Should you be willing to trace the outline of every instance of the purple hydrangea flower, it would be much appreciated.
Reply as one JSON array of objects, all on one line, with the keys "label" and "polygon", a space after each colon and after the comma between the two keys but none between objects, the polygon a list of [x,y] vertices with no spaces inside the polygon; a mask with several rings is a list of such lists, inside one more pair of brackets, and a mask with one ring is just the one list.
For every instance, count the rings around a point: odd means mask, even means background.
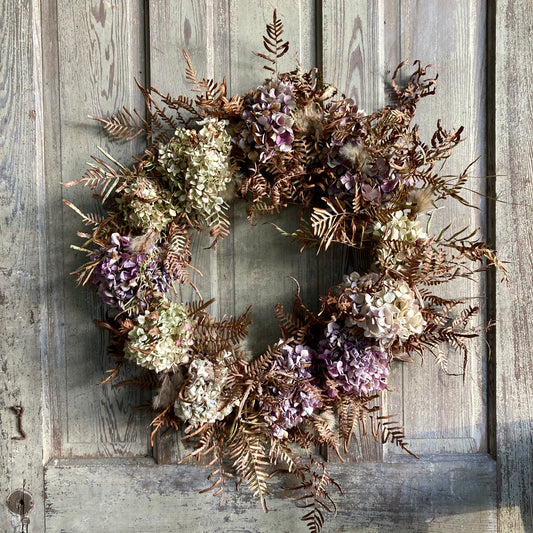
[{"label": "purple hydrangea flower", "polygon": [[[388,353],[375,344],[371,344],[368,339],[359,340],[352,335],[349,328],[341,327],[333,321],[327,325],[326,338],[320,341],[318,351],[318,358],[322,363],[328,375],[338,386],[342,391],[359,395],[368,395],[373,391],[379,391],[386,388],[386,381],[388,374]],[[334,396],[336,391],[330,390],[330,396]]]},{"label": "purple hydrangea flower", "polygon": [[[364,146],[364,131],[358,131],[358,135],[350,135],[342,140],[334,136],[331,138],[327,158],[328,166],[334,171],[336,178],[328,191],[329,197],[342,199],[354,195],[356,183],[359,183],[362,196],[369,203],[378,204],[389,199],[391,195],[398,186],[399,180],[397,176],[387,160],[381,157],[373,161]],[[352,119],[356,120],[357,116]]]},{"label": "purple hydrangea flower", "polygon": [[246,108],[242,115],[243,124],[238,141],[239,147],[253,160],[258,158],[260,162],[265,162],[272,158],[276,153],[290,151],[295,136],[292,127],[294,122],[290,114],[296,105],[293,94],[294,87],[290,82],[272,81],[269,85],[261,86],[251,95],[246,98]]},{"label": "purple hydrangea flower", "polygon": [[287,430],[300,424],[304,417],[311,415],[313,411],[321,406],[321,401],[318,395],[300,386],[304,382],[309,382],[312,376],[309,369],[316,353],[310,348],[303,345],[291,346],[287,345],[282,348],[282,353],[276,361],[277,370],[287,374],[287,386],[281,390],[273,385],[268,388],[271,399],[263,404],[263,409],[266,413],[265,418],[270,425],[273,433],[278,438],[283,438],[287,436]]},{"label": "purple hydrangea flower", "polygon": [[132,240],[127,236],[123,236],[114,232],[111,236],[111,245],[107,248],[101,248],[91,259],[101,259],[90,278],[92,283],[97,289],[97,293],[106,304],[113,308],[124,309],[126,304],[135,296],[139,296],[139,275],[142,269],[152,291],[166,292],[171,284],[170,277],[164,269],[161,261],[152,259],[145,253],[129,253],[129,247]]}]

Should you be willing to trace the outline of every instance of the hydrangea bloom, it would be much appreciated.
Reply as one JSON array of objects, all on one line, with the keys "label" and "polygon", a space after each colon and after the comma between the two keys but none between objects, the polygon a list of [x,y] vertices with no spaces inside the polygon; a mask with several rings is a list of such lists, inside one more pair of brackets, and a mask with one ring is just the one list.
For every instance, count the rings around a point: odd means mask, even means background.
[{"label": "hydrangea bloom", "polygon": [[[350,329],[346,327],[341,328],[336,322],[330,322],[326,330],[326,337],[319,342],[318,357],[322,362],[328,375],[338,386],[344,392],[359,395],[368,395],[373,391],[379,391],[386,388],[386,381],[388,374],[388,353],[375,344],[370,344],[368,340],[358,340],[350,333]],[[329,394],[334,396],[335,392],[331,390]]]},{"label": "hydrangea bloom", "polygon": [[170,303],[164,299],[163,304],[158,310],[139,315],[134,320],[134,327],[129,331],[125,349],[125,356],[140,366],[160,372],[174,369],[181,364],[188,363],[190,356],[190,349],[194,342],[193,333],[194,324],[185,305],[178,303]]},{"label": "hydrangea bloom", "polygon": [[163,188],[154,180],[143,179],[139,177],[137,180],[136,187],[126,186],[116,200],[119,207],[125,220],[131,227],[138,228],[144,232],[151,230],[163,231],[177,214],[171,192]]},{"label": "hydrangea bloom", "polygon": [[231,146],[231,139],[226,130],[227,121],[220,121],[214,118],[209,118],[197,123],[202,126],[198,133],[192,130],[182,129],[176,131],[174,136],[169,143],[160,147],[158,161],[168,183],[174,191],[177,205],[187,213],[195,212],[202,216],[208,216],[222,208],[223,200],[221,194],[227,187],[231,180],[229,157]]},{"label": "hydrangea bloom", "polygon": [[[356,184],[359,184],[361,194],[364,200],[370,203],[378,204],[389,198],[391,193],[395,190],[400,181],[386,159],[381,157],[373,161],[364,144],[364,132],[360,131],[361,136],[352,135],[342,140],[332,137],[327,155],[329,168],[334,169],[337,179],[328,191],[330,197],[334,198],[354,195]],[[352,118],[357,130],[357,120],[363,116],[360,110]]]},{"label": "hydrangea bloom", "polygon": [[401,270],[403,261],[408,258],[405,251],[396,252],[387,247],[387,241],[399,241],[407,243],[414,243],[420,240],[425,240],[429,237],[422,228],[419,221],[410,219],[408,215],[409,211],[402,211],[400,210],[393,213],[391,220],[386,223],[377,222],[373,228],[372,235],[374,239],[381,242],[376,251],[378,262],[382,265]]},{"label": "hydrangea bloom", "polygon": [[355,271],[347,279],[348,295],[353,302],[352,307],[356,318],[348,319],[346,325],[350,327],[356,325],[363,329],[366,337],[376,338],[383,346],[387,346],[397,339],[401,341],[407,340],[409,336],[422,333],[426,324],[414,293],[405,282],[388,278],[382,281],[378,291],[364,288],[380,277],[376,274],[368,274],[362,277]]},{"label": "hydrangea bloom", "polygon": [[163,266],[161,261],[150,257],[144,253],[130,253],[129,248],[132,239],[114,232],[111,236],[111,245],[93,256],[93,258],[100,257],[101,259],[90,278],[97,289],[97,293],[103,301],[112,308],[123,309],[130,300],[136,296],[142,298],[143,294],[138,294],[139,288],[139,277],[141,273],[149,280],[149,285],[152,290],[160,292],[167,291],[171,283],[170,279]]},{"label": "hydrangea bloom", "polygon": [[[179,418],[192,424],[200,426],[206,423],[213,423],[226,417],[238,402],[236,398],[232,403],[225,404],[222,398],[222,393],[229,373],[223,357],[217,364],[206,359],[195,358],[188,367],[189,380],[174,406],[176,414]],[[227,352],[224,357],[230,357],[231,353]]]},{"label": "hydrangea bloom", "polygon": [[294,87],[291,83],[278,80],[271,80],[267,85],[258,87],[256,91],[245,99],[246,108],[242,115],[244,123],[240,132],[239,147],[246,153],[250,159],[265,162],[272,158],[277,152],[286,152],[291,150],[291,146],[294,139],[294,133],[292,128],[294,121],[290,114],[297,105],[293,95]]},{"label": "hydrangea bloom", "polygon": [[315,409],[321,406],[320,398],[309,390],[305,390],[298,384],[304,381],[308,381],[313,377],[309,369],[313,361],[314,350],[303,345],[292,346],[284,345],[281,354],[276,361],[277,369],[287,374],[287,386],[281,390],[274,386],[269,386],[269,393],[272,400],[262,406],[265,413],[265,418],[270,425],[273,433],[278,438],[287,438],[287,430],[300,424],[303,418],[312,414]]}]

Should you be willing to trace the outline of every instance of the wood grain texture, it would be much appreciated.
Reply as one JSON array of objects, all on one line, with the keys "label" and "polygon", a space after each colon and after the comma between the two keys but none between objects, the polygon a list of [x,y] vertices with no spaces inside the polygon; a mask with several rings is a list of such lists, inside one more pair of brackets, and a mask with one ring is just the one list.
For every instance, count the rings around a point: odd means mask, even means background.
[{"label": "wood grain texture", "polygon": [[[244,201],[235,201],[231,211],[232,233],[218,245],[216,250],[206,250],[209,240],[207,235],[196,235],[194,241],[194,265],[205,274],[202,278],[194,278],[205,300],[215,296],[216,300],[210,311],[216,315],[243,313],[252,304],[253,320],[246,348],[257,355],[279,339],[279,330],[274,315],[274,305],[279,302],[290,308],[296,287],[288,276],[293,276],[302,284],[304,300],[312,307],[317,306],[317,260],[312,252],[299,253],[295,245],[282,237],[270,223],[275,221],[280,227],[295,229],[296,210],[290,209],[275,217],[263,217],[254,228],[247,222]],[[244,92],[263,83],[265,74],[260,60],[252,54],[252,50],[262,50],[262,30],[271,19],[274,6],[273,2],[257,2],[252,5],[239,1],[197,2],[161,1],[150,2],[150,59],[151,83],[163,91],[175,94],[188,94],[191,88],[186,82],[181,50],[186,49],[199,76],[219,80],[226,77],[229,93]],[[304,65],[310,68],[314,61],[312,31],[315,23],[312,3],[308,0],[290,0],[279,9],[285,25],[285,34]],[[188,450],[175,435],[158,441],[155,453],[159,463],[174,463]],[[293,53],[283,60],[281,68],[287,70],[294,68]],[[197,297],[190,290],[182,290],[179,297],[186,300]],[[169,70],[168,65],[176,65],[175,69]]]},{"label": "wood grain texture", "polygon": [[[445,170],[445,174],[458,175],[470,163],[485,151],[483,86],[485,59],[485,13],[483,5],[475,1],[448,3],[430,1],[421,3],[389,1],[358,1],[328,0],[323,3],[323,60],[324,78],[356,101],[359,106],[369,112],[383,106],[389,99],[390,79],[397,65],[405,58],[435,64],[441,73],[438,95],[420,102],[418,118],[422,137],[429,140],[439,118],[443,118],[447,128],[465,126],[467,140],[457,148]],[[459,378],[446,376],[433,365],[432,356],[428,355],[425,364],[395,365],[389,385],[394,392],[384,395],[384,410],[390,414],[399,412],[409,441],[416,453],[466,453],[486,450],[486,358],[483,337],[471,345],[471,354],[465,383]],[[433,232],[452,221],[457,229],[467,226],[479,227],[484,220],[470,209],[450,204],[441,207],[432,224]],[[446,288],[446,294],[479,299],[484,293],[483,279],[480,284],[462,282]],[[362,457],[380,459],[382,449],[363,439],[352,455],[358,459]],[[471,168],[473,178],[468,186],[475,191],[484,191],[484,185],[479,176],[485,175],[485,160]],[[325,262],[323,270],[328,286],[338,281],[341,273],[333,271],[339,264]],[[449,350],[450,372],[461,371],[462,359]],[[345,266],[363,267],[364,262],[351,262],[344,257]],[[385,447],[389,453],[404,453],[394,447]],[[479,204],[479,198],[467,193],[471,201]],[[409,73],[408,66],[400,78],[400,83]]]},{"label": "wood grain texture", "polygon": [[[470,170],[468,188],[481,193],[485,191],[486,162],[488,148],[485,137],[485,99],[484,95],[486,56],[485,22],[486,18],[485,4],[477,1],[445,2],[432,0],[424,2],[384,1],[385,55],[384,69],[389,79],[397,65],[404,59],[435,65],[439,73],[437,94],[421,100],[415,120],[420,126],[421,138],[429,141],[440,117],[446,130],[465,126],[464,140],[453,152],[442,172],[447,175],[459,175],[475,158],[482,157]],[[389,413],[401,413],[409,442],[416,453],[459,453],[487,451],[486,374],[487,356],[483,334],[470,344],[470,353],[465,379],[445,375],[435,366],[432,354],[427,354],[423,364],[418,360],[413,364],[401,364],[395,368],[390,383],[395,392],[387,395]],[[451,222],[456,230],[469,226],[475,228],[484,226],[484,201],[479,195],[466,192],[465,197],[475,205],[480,205],[482,210],[478,212],[453,202],[443,203],[433,219],[431,227],[433,233]],[[485,277],[480,277],[477,284],[469,281],[457,282],[441,288],[441,293],[449,297],[465,296],[485,308]],[[448,349],[449,372],[461,372],[462,355]],[[405,80],[411,71],[406,66],[400,80]],[[478,322],[482,328],[484,319],[484,310]]]},{"label": "wood grain texture", "polygon": [[[106,355],[107,337],[91,324],[91,317],[103,318],[104,310],[91,288],[80,290],[68,276],[85,259],[68,248],[76,242],[75,232],[84,229],[78,216],[61,205],[61,198],[65,196],[85,212],[98,212],[99,206],[91,197],[90,191],[79,188],[62,190],[60,183],[81,177],[91,154],[96,154],[98,145],[124,163],[129,163],[131,154],[141,151],[141,144],[111,143],[97,124],[90,121],[88,115],[100,116],[113,113],[124,106],[142,109],[141,99],[134,82],[135,77],[143,83],[144,55],[142,2],[117,1],[105,2],[94,0],[73,3],[60,1],[47,3],[44,23],[56,42],[55,59],[50,49],[45,66],[52,101],[46,103],[51,109],[46,148],[49,225],[48,247],[50,273],[51,329],[53,333],[49,373],[52,379],[51,400],[55,416],[51,439],[54,454],[75,456],[110,455],[141,455],[147,452],[146,418],[131,409],[144,401],[144,396],[114,383],[103,387],[98,385],[114,362]],[[127,371],[120,376],[127,379]]]},{"label": "wood grain texture", "polygon": [[[149,50],[150,84],[165,94],[169,93],[173,96],[184,95],[194,96],[191,84],[186,81],[185,74],[186,63],[182,51],[186,49],[200,78],[213,76],[213,58],[219,48],[213,41],[212,6],[208,2],[169,0],[160,1],[154,0],[148,3],[149,21],[149,41],[147,45]],[[212,263],[216,264],[216,253],[208,249],[210,241],[208,232],[191,234],[193,241],[192,250],[193,264],[201,273],[191,272],[193,281],[205,299],[210,299],[213,294],[214,285],[211,275]],[[184,301],[198,300],[198,296],[189,284],[179,288],[179,298]]]},{"label": "wood grain texture", "polygon": [[[45,478],[50,503],[45,510],[48,530],[75,533],[91,530],[101,532],[141,533],[186,531],[192,533],[271,533],[304,533],[307,527],[299,520],[303,513],[282,497],[290,495],[288,480],[276,482],[272,495],[267,501],[270,512],[264,515],[256,500],[243,487],[238,491],[229,485],[222,501],[207,494],[196,494],[209,483],[201,477],[204,472],[195,467],[158,466],[146,463],[114,460],[101,463],[75,461],[55,462],[47,467]],[[471,533],[496,532],[496,510],[485,503],[494,499],[494,461],[484,454],[443,458],[430,457],[419,462],[410,460],[389,464],[367,463],[331,466],[332,475],[344,488],[344,496],[333,495],[338,506],[338,515],[326,521],[323,532],[370,533],[394,531],[411,533],[467,531]]]},{"label": "wood grain texture", "polygon": [[[206,2],[191,0],[154,0],[148,3],[149,19],[149,40],[147,44],[150,67],[150,84],[165,94],[169,93],[175,97],[182,95],[194,97],[191,84],[185,78],[186,63],[182,51],[186,51],[190,57],[199,79],[206,78],[222,79],[219,69],[225,62],[228,34],[223,18],[228,10],[225,1]],[[215,315],[219,315],[221,307],[220,295],[224,293],[223,305],[233,301],[231,294],[233,285],[232,269],[229,273],[220,272],[224,265],[231,264],[233,256],[233,239],[231,235],[214,250],[209,249],[210,239],[208,232],[191,234],[192,244],[193,265],[201,273],[193,273],[192,279],[205,301],[215,297],[216,301],[208,310]],[[158,436],[155,443],[154,456],[159,464],[170,464],[175,463],[192,450],[187,444],[181,441],[181,436],[177,434],[168,434],[164,437]],[[179,288],[178,297],[181,301],[192,301],[200,298],[191,286],[187,285]],[[225,275],[220,285],[218,280],[220,274]]]},{"label": "wood grain texture", "polygon": [[[147,450],[147,421],[130,410],[144,398],[129,390],[97,386],[110,362],[105,352],[106,339],[90,326],[89,318],[103,311],[90,291],[81,292],[67,275],[80,261],[68,247],[82,223],[60,204],[63,195],[90,211],[96,209],[88,191],[63,191],[58,183],[81,176],[87,157],[100,144],[126,162],[133,148],[108,144],[98,127],[89,123],[86,115],[113,112],[124,105],[142,108],[133,77],[176,94],[185,90],[181,49],[187,48],[200,74],[219,79],[227,74],[231,92],[249,89],[260,73],[260,61],[249,52],[261,48],[261,33],[277,3],[272,0],[250,3],[243,0],[189,1],[5,1],[0,27],[0,178],[2,228],[0,282],[0,531],[21,532],[20,520],[3,506],[9,491],[20,488],[24,479],[36,502],[29,531],[43,531],[42,452],[45,461],[54,456],[99,456],[144,455]],[[285,22],[287,39],[307,67],[323,56],[326,77],[370,111],[387,100],[386,79],[404,56],[439,66],[439,92],[421,104],[419,116],[424,138],[441,116],[449,127],[466,126],[467,138],[451,159],[448,172],[459,173],[472,159],[486,152],[484,98],[486,57],[485,27],[486,9],[496,9],[496,102],[494,133],[498,193],[512,204],[496,205],[497,248],[504,259],[511,260],[512,290],[498,288],[496,405],[499,500],[498,525],[495,512],[495,462],[475,452],[486,450],[486,357],[482,343],[474,345],[466,382],[441,375],[428,356],[426,364],[398,367],[391,382],[405,394],[393,393],[386,410],[401,412],[413,450],[440,454],[415,461],[386,450],[387,463],[331,465],[346,494],[338,497],[339,517],[328,522],[324,532],[422,531],[533,532],[532,468],[531,331],[528,320],[532,243],[528,222],[532,196],[533,163],[530,130],[533,103],[526,84],[531,74],[530,34],[533,18],[529,0],[482,2],[323,0],[323,22],[315,20],[315,1],[287,0],[277,6]],[[288,501],[273,498],[267,516],[246,491],[228,491],[226,504],[196,492],[207,486],[205,470],[110,458],[107,462],[51,462],[46,472],[46,531],[189,531],[304,531],[297,512]],[[240,205],[233,216],[234,231],[215,252],[206,253],[198,240],[196,256],[207,276],[199,281],[206,296],[217,296],[216,312],[242,312],[249,303],[257,304],[250,347],[256,351],[277,339],[271,304],[290,300],[293,287],[287,276],[295,275],[306,289],[305,300],[311,302],[358,260],[336,253],[318,262],[311,256],[301,256],[269,226],[249,227]],[[463,210],[442,209],[441,220],[482,226],[483,220]],[[24,404],[27,441],[14,441],[16,418],[9,406]],[[183,452],[176,443],[159,449],[161,463],[175,461]],[[383,450],[361,443],[351,457],[381,458]],[[477,297],[485,292],[484,280],[478,285],[452,289]],[[315,26],[321,28],[324,49],[315,55]],[[150,44],[143,42],[146,5],[150,16]],[[472,170],[474,177],[487,174],[483,159]],[[275,222],[290,226],[295,217],[288,212]],[[152,70],[150,80],[145,77],[145,49]],[[483,190],[484,180],[472,180],[474,190]],[[41,375],[50,382],[41,398]],[[250,277],[246,285],[235,284],[245,273]],[[47,440],[42,446],[41,427]]]},{"label": "wood grain texture", "polygon": [[[40,66],[40,2],[8,0],[2,4],[0,24],[0,123],[2,127],[0,134],[0,223],[2,230],[0,249],[1,262],[0,267],[0,531],[19,532],[22,526],[21,517],[8,511],[5,501],[12,491],[25,489],[33,495],[36,505],[28,517],[35,531],[44,530],[44,512],[42,494],[42,427],[40,414],[42,385],[40,368],[41,344],[46,334],[43,328],[45,318],[44,222],[44,200],[42,146],[42,74]],[[15,413],[12,408],[15,404],[24,407],[23,428],[27,435],[26,440],[12,440],[20,436]]]},{"label": "wood grain texture", "polygon": [[[236,313],[242,313],[251,303],[253,320],[246,346],[255,356],[279,340],[280,332],[274,313],[274,304],[281,303],[287,309],[291,309],[296,286],[290,276],[296,277],[302,288],[302,297],[307,305],[313,308],[317,307],[318,287],[317,262],[314,252],[307,250],[299,254],[297,245],[282,236],[271,224],[275,223],[283,229],[293,231],[297,226],[295,209],[285,209],[279,215],[259,217],[256,226],[251,226],[247,220],[243,202],[236,202],[234,209],[233,251],[234,285],[234,304]],[[230,4],[230,44],[229,85],[232,93],[244,93],[262,84],[268,73],[263,68],[264,61],[252,54],[252,50],[263,51],[262,36],[267,23],[271,23],[273,10],[278,6],[278,15],[283,21],[285,32],[283,37],[290,41],[290,51],[280,62],[279,68],[282,72],[295,69],[294,54],[296,53],[305,68],[312,68],[315,60],[313,35],[315,26],[313,1],[307,0],[287,0],[280,4],[270,0],[250,3],[246,0],[233,0]]]},{"label": "wood grain texture", "polygon": [[[334,85],[340,92],[353,99],[359,108],[371,112],[383,106],[385,99],[385,88],[383,80],[383,52],[384,48],[383,17],[383,2],[367,0],[326,0],[322,7],[322,68],[325,81]],[[321,294],[326,294],[330,287],[343,281],[343,276],[354,271],[361,271],[368,267],[368,259],[363,253],[350,251],[341,245],[332,248],[320,257],[319,285]],[[382,460],[384,447],[370,436],[362,436],[355,434],[347,458],[352,461],[363,461]],[[338,460],[334,455],[327,460],[334,461]]]},{"label": "wood grain texture", "polygon": [[533,243],[531,231],[531,206],[533,202],[533,147],[531,139],[531,118],[533,114],[533,101],[529,84],[533,74],[533,53],[530,45],[533,22],[533,11],[530,1],[501,1],[496,2],[495,54],[495,102],[496,192],[502,203],[496,203],[496,245],[502,258],[509,261],[510,289],[500,283],[497,287],[496,366],[496,407],[499,498],[499,531],[504,533],[533,531],[533,365],[531,355],[533,328],[529,310],[533,296],[532,271]]}]

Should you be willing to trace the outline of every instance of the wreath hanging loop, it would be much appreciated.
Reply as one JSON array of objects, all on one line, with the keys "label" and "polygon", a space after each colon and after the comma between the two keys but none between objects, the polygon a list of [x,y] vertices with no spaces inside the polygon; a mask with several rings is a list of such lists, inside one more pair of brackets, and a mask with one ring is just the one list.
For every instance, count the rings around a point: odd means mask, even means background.
[{"label": "wreath hanging loop", "polygon": [[[439,121],[429,144],[424,143],[412,122],[419,99],[435,93],[437,75],[432,78],[418,60],[404,88],[396,82],[403,61],[391,77],[396,103],[368,114],[322,78],[318,69],[279,72],[277,61],[287,53],[290,44],[282,39],[283,25],[275,12],[264,38],[265,52],[254,53],[266,62],[269,79],[244,95],[228,95],[226,83],[199,78],[186,51],[186,76],[197,96],[168,96],[154,88],[139,87],[145,99],[147,116],[125,108],[113,116],[97,119],[113,139],[131,140],[143,135],[147,141],[146,151],[127,168],[105,152],[93,162],[82,178],[66,184],[90,186],[105,206],[106,216],[86,215],[68,201],[90,229],[78,235],[86,241],[75,248],[86,253],[89,260],[75,272],[80,283],[93,285],[109,310],[107,320],[97,323],[109,332],[111,352],[118,362],[106,382],[115,377],[126,359],[144,368],[141,375],[127,383],[155,390],[152,440],[159,429],[184,430],[186,438],[198,443],[189,457],[208,457],[214,494],[222,492],[226,477],[236,474],[264,503],[271,475],[285,467],[299,480],[297,503],[313,509],[302,517],[312,531],[321,529],[325,512],[336,508],[327,490],[338,486],[313,453],[316,446],[326,446],[339,455],[347,450],[354,432],[369,430],[378,441],[394,443],[413,455],[396,420],[376,414],[393,360],[408,361],[429,351],[447,374],[447,362],[441,346],[450,345],[467,357],[469,339],[478,335],[472,320],[480,310],[461,297],[439,297],[432,290],[457,278],[469,278],[489,264],[506,271],[494,252],[480,240],[478,230],[446,228],[436,235],[429,231],[428,214],[445,198],[474,208],[462,194],[468,171],[453,179],[438,170],[461,140],[462,129],[447,131]],[[228,212],[231,197],[245,198],[249,220],[294,204],[301,207],[298,230],[283,234],[304,247],[316,247],[319,253],[334,244],[364,250],[369,258],[368,271],[349,273],[321,297],[319,312],[312,312],[301,299],[298,281],[293,311],[275,306],[282,335],[262,354],[251,357],[243,347],[251,320],[250,308],[238,317],[213,318],[207,310],[212,301],[181,302],[173,294],[175,284],[190,284],[194,259],[190,248],[194,232],[209,229],[213,247],[230,232]]]}]

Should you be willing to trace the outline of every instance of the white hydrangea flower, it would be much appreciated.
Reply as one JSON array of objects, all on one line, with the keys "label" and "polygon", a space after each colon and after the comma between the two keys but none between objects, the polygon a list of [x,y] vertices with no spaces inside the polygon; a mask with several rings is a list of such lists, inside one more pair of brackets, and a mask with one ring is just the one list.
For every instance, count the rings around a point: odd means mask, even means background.
[{"label": "white hydrangea flower", "polygon": [[[229,374],[228,368],[222,359],[214,363],[206,359],[196,358],[190,364],[188,368],[189,378],[188,382],[174,406],[176,415],[181,419],[195,425],[202,425],[206,423],[213,423],[224,418],[231,413],[234,407],[238,402],[238,398],[226,405],[222,398],[222,392]],[[231,357],[230,352],[226,352],[225,357]]]},{"label": "white hydrangea flower", "polygon": [[149,180],[143,180],[139,179],[137,183],[141,185],[135,190],[128,186],[124,188],[123,192],[124,196],[118,196],[117,202],[127,223],[134,227],[139,228],[145,232],[152,230],[163,231],[171,221],[177,214],[173,206],[172,195],[169,190],[159,189]]},{"label": "white hydrangea flower", "polygon": [[346,286],[352,289],[349,293],[351,299],[353,312],[358,317],[347,321],[346,325],[351,326],[356,325],[364,330],[364,336],[378,339],[383,346],[387,346],[395,340],[405,341],[412,335],[421,334],[424,329],[426,322],[420,310],[420,306],[414,293],[406,283],[390,278],[384,280],[379,291],[368,291],[365,287],[370,286],[379,278],[378,274],[369,274],[362,276],[355,272],[348,277]]},{"label": "white hydrangea flower", "polygon": [[187,213],[194,211],[201,215],[208,216],[221,209],[224,201],[221,195],[231,181],[230,164],[231,137],[226,130],[227,121],[221,121],[214,118],[207,118],[197,124],[203,127],[197,132],[185,129],[177,130],[172,140],[167,144],[160,147],[158,160],[171,187],[175,190],[180,207]]},{"label": "white hydrangea flower", "polygon": [[410,219],[408,210],[404,211],[399,210],[393,213],[391,220],[386,223],[377,222],[374,226],[372,231],[372,235],[375,240],[380,241],[376,251],[377,258],[377,262],[383,266],[400,270],[402,269],[402,262],[408,258],[405,252],[396,252],[390,249],[387,245],[387,241],[399,241],[409,243],[414,243],[420,240],[424,240],[428,239],[427,233],[423,230],[419,221]]},{"label": "white hydrangea flower", "polygon": [[125,348],[125,354],[126,358],[145,368],[151,369],[157,372],[174,370],[181,364],[188,363],[190,356],[190,348],[194,342],[193,333],[194,324],[185,305],[177,303],[168,303],[168,307],[140,315],[134,319],[135,325],[128,334],[128,338]]}]

